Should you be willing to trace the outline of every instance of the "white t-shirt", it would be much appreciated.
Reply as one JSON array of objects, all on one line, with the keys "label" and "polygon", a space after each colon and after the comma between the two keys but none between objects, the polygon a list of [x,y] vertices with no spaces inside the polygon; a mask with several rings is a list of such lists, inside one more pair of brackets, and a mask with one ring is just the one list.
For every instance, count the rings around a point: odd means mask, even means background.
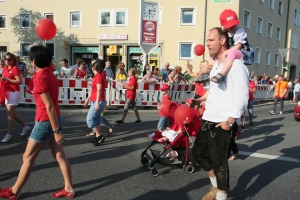
[{"label": "white t-shirt", "polygon": [[300,84],[298,82],[296,85],[295,83],[294,90],[295,92],[299,92],[300,90]]},{"label": "white t-shirt", "polygon": [[72,68],[68,67],[69,68],[63,67],[61,67],[60,72],[61,73],[62,73],[68,78],[70,78],[72,74]]},{"label": "white t-shirt", "polygon": [[228,36],[230,37],[234,36],[233,37],[234,44],[232,45],[237,45],[239,43],[245,44],[247,42],[246,38],[247,40],[247,34],[243,28],[239,27],[238,26],[235,33],[229,33],[228,31]]}]

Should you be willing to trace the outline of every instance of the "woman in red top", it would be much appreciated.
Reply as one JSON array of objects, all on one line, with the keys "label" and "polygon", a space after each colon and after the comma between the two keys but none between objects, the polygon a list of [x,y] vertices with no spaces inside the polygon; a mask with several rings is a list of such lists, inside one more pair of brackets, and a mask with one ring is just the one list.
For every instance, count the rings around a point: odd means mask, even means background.
[{"label": "woman in red top", "polygon": [[105,94],[105,85],[104,87],[105,80],[103,75],[102,74],[105,65],[103,60],[96,62],[92,65],[92,70],[94,75],[93,80],[91,84],[91,91],[85,102],[84,106],[87,107],[90,99],[91,101],[91,105],[86,119],[88,127],[93,129],[96,135],[95,134],[96,137],[94,141],[94,146],[97,146],[101,144],[105,139],[105,137],[101,135],[100,120],[101,122],[101,113],[104,109],[106,105]]},{"label": "woman in red top", "polygon": [[129,78],[127,82],[127,84],[121,84],[121,86],[123,89],[127,89],[126,94],[126,99],[127,99],[124,107],[124,111],[122,119],[120,120],[114,121],[118,124],[124,125],[124,121],[128,112],[128,109],[131,104],[136,115],[137,119],[134,123],[137,124],[141,124],[142,122],[140,119],[139,114],[137,109],[135,100],[136,98],[137,81],[135,69],[131,68],[128,73]]},{"label": "woman in red top", "polygon": [[82,60],[81,59],[79,68],[77,68],[74,74],[74,78],[85,78],[86,74],[85,64],[86,64],[84,60]]},{"label": "woman in red top", "polygon": [[[52,54],[49,48],[42,46],[33,46],[30,51],[30,57],[31,63],[36,73],[33,77],[33,88],[31,88],[35,102],[37,106],[34,128],[29,138],[26,149],[23,155],[23,162],[16,182],[13,187],[9,188],[0,189],[0,197],[10,199],[18,199],[20,191],[28,179],[31,173],[36,159],[43,148],[48,143],[51,149],[53,157],[56,159],[60,167],[63,177],[65,187],[61,190],[52,194],[52,197],[56,198],[63,197],[72,198],[76,195],[72,185],[71,168],[66,156],[62,145],[65,140],[61,132],[62,125],[62,121],[60,117],[60,111],[58,105],[58,92],[59,86],[58,81],[49,66],[52,60]],[[57,177],[56,173],[55,177]]]},{"label": "woman in red top", "polygon": [[16,56],[13,54],[8,52],[5,56],[4,61],[5,59],[5,65],[3,68],[1,81],[2,81],[1,85],[2,89],[1,88],[2,93],[5,97],[6,110],[6,114],[8,119],[8,131],[6,135],[1,142],[4,143],[10,141],[12,138],[12,132],[14,124],[14,120],[16,120],[23,128],[22,133],[19,135],[24,136],[29,132],[30,128],[30,127],[26,125],[22,118],[16,113],[16,106],[18,105],[21,98],[20,86],[18,86],[22,84],[21,72],[17,65],[18,65]]}]

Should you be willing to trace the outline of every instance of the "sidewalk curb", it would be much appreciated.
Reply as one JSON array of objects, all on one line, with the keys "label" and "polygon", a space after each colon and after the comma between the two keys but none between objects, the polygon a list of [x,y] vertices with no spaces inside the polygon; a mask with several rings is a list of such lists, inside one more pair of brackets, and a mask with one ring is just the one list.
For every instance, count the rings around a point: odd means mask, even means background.
[{"label": "sidewalk curb", "polygon": [[[64,108],[60,108],[60,112],[63,114],[67,114],[71,115],[78,114],[87,114],[89,110],[88,108],[80,108],[76,109]],[[159,110],[151,108],[149,109],[142,109],[145,107],[138,107],[138,110],[140,114],[153,114],[158,113]],[[108,115],[123,114],[123,107],[119,107],[120,109],[115,110],[110,110],[108,109],[104,110],[104,115]],[[35,109],[30,107],[17,107],[17,112],[20,113],[31,113],[31,114],[35,112]],[[271,105],[274,103],[272,102],[266,102],[268,103],[264,103],[254,104],[254,107],[261,107]],[[3,106],[0,107],[0,111],[1,113],[5,112],[5,107]],[[129,111],[130,113],[130,110]]]}]

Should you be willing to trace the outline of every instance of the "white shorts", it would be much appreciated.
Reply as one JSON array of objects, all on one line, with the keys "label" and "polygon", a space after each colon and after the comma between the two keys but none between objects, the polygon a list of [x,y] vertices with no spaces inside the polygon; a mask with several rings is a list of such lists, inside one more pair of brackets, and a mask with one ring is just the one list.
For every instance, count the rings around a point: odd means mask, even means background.
[{"label": "white shorts", "polygon": [[173,130],[165,130],[162,132],[162,136],[167,137],[171,143],[172,142],[174,141],[174,140],[179,134]]},{"label": "white shorts", "polygon": [[5,103],[6,105],[10,105],[17,106],[19,104],[21,97],[21,92],[19,91],[12,92],[8,91],[6,93]]}]

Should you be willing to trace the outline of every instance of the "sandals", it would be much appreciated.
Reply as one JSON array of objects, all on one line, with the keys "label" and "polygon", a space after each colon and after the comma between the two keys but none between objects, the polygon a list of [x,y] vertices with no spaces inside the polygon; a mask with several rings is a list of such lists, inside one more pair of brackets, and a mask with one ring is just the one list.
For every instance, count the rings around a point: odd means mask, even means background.
[{"label": "sandals", "polygon": [[112,134],[115,127],[116,126],[111,126],[111,128],[108,128],[108,135]]},{"label": "sandals", "polygon": [[238,154],[232,154],[230,158],[227,160],[232,161],[233,161],[237,159],[238,158]]},{"label": "sandals", "polygon": [[225,82],[225,76],[223,74],[219,73],[217,75],[212,77],[211,80],[212,82],[216,83],[220,83]]},{"label": "sandals", "polygon": [[198,83],[202,83],[210,81],[209,80],[208,74],[204,74],[199,77],[195,79],[194,78],[194,82]]},{"label": "sandals", "polygon": [[86,137],[96,136],[94,135],[97,133],[94,132],[92,132],[86,135]]}]

